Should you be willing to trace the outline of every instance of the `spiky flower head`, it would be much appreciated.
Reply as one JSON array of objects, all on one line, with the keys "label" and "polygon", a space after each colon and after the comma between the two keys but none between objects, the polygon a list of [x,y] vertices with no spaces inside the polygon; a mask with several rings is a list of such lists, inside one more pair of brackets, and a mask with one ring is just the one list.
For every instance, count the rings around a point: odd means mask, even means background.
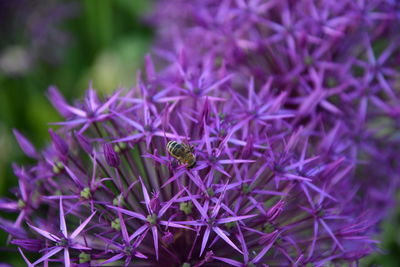
[{"label": "spiky flower head", "polygon": [[[15,133],[28,157],[37,154],[38,163],[30,167],[15,167],[20,186],[16,194],[20,200],[4,201],[0,206],[20,213],[19,221],[3,226],[12,236],[12,242],[24,250],[35,250],[42,256],[30,261],[34,264],[49,261],[60,261],[67,265],[74,263],[101,264],[143,264],[180,266],[186,264],[192,266],[218,262],[238,266],[264,263],[273,265],[308,264],[322,265],[330,262],[355,261],[372,250],[374,241],[370,239],[371,215],[348,178],[354,166],[343,157],[332,160],[325,157],[327,139],[332,134],[314,135],[319,123],[312,121],[296,128],[293,123],[297,118],[297,111],[284,107],[287,100],[284,93],[275,95],[269,82],[258,88],[249,79],[246,96],[235,90],[231,75],[204,68],[194,75],[189,76],[185,69],[177,65],[180,75],[167,79],[160,75],[139,82],[135,87],[124,92],[119,91],[102,101],[92,89],[81,104],[72,107],[66,102],[57,100],[52,103],[71,112],[57,132],[50,130],[53,144],[39,154],[20,133]],[[168,151],[166,145],[170,139],[186,147],[192,146],[196,162],[194,168],[187,168],[183,161],[173,157],[173,151]],[[152,62],[147,60],[147,69],[152,69]]]}]

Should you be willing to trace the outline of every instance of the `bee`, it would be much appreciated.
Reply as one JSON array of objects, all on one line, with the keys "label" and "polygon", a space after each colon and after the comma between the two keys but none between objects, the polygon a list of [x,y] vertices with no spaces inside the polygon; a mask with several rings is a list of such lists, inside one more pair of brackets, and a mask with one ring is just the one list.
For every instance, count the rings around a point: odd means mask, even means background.
[{"label": "bee", "polygon": [[176,142],[177,141],[169,141],[166,147],[168,152],[182,164],[186,164],[188,169],[189,168],[193,168],[196,164],[196,158],[194,154],[193,155],[194,150],[193,146],[189,146],[185,144]]}]

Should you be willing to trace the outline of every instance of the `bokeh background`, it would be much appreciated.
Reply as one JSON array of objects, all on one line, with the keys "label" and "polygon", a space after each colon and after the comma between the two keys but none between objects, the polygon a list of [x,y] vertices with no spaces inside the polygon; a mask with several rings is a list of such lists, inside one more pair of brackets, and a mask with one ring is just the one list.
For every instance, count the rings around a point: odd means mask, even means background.
[{"label": "bokeh background", "polygon": [[[17,184],[17,180],[12,173],[11,163],[30,164],[29,159],[23,155],[12,134],[12,129],[16,128],[29,138],[36,147],[43,148],[49,141],[48,127],[50,123],[61,119],[47,100],[46,91],[50,85],[56,85],[69,102],[81,97],[90,82],[102,94],[106,94],[120,87],[128,88],[134,84],[136,71],[142,66],[144,55],[150,51],[155,30],[146,21],[146,16],[151,12],[154,2],[147,0],[100,0],[65,1],[45,0],[37,1],[25,0],[0,0],[0,196],[11,196],[10,189]],[[385,222],[381,224],[382,232],[377,238],[381,241],[381,252],[370,256],[362,262],[362,266],[400,266],[400,208],[393,211]],[[23,266],[23,261],[15,248],[6,245],[7,235],[0,231],[0,262],[8,263],[14,266]],[[1,217],[11,216],[0,212]]]}]

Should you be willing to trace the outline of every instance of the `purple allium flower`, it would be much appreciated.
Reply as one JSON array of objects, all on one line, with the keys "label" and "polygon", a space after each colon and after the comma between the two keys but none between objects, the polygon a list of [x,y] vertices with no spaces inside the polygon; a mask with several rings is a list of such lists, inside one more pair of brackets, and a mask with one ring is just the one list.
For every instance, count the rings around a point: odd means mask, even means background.
[{"label": "purple allium flower", "polygon": [[[399,146],[398,129],[398,89],[396,85],[395,59],[400,58],[393,26],[399,24],[392,2],[375,0],[368,4],[363,1],[323,1],[318,5],[311,1],[173,1],[160,2],[159,9],[166,12],[158,17],[168,27],[158,40],[166,48],[155,50],[170,63],[157,72],[150,56],[146,57],[145,73],[137,75],[137,84],[129,90],[119,90],[102,100],[90,86],[84,101],[69,105],[53,86],[48,95],[55,107],[66,119],[57,131],[50,131],[53,143],[40,154],[36,152],[37,163],[29,167],[14,167],[20,186],[14,193],[22,202],[3,199],[0,203],[0,209],[21,213],[16,222],[0,221],[0,227],[9,232],[28,265],[51,261],[62,262],[67,266],[75,264],[98,265],[203,266],[224,264],[234,266],[316,266],[352,264],[374,251],[376,241],[372,238],[377,224],[385,214],[397,186],[400,167],[396,159]],[[191,169],[167,153],[166,145],[170,140],[193,147],[196,165]],[[19,134],[15,134],[22,149],[32,155],[32,146]],[[36,260],[27,260],[24,249],[37,251],[41,256]],[[373,47],[380,37],[387,41],[382,51]]]},{"label": "purple allium flower", "polygon": [[[136,87],[124,93],[120,91],[103,102],[90,90],[84,102],[103,108],[105,116],[100,119],[80,119],[80,112],[75,112],[57,132],[50,131],[54,144],[42,152],[35,166],[16,169],[23,201],[28,209],[18,224],[25,232],[23,236],[13,237],[12,243],[23,249],[35,250],[43,256],[36,260],[29,260],[34,264],[51,261],[63,262],[67,266],[73,263],[106,264],[146,264],[164,266],[168,262],[171,266],[189,264],[195,266],[224,263],[236,266],[262,264],[279,265],[308,264],[323,265],[329,262],[355,261],[374,250],[374,241],[370,236],[374,232],[373,211],[357,193],[357,188],[349,179],[355,164],[344,156],[327,157],[328,145],[337,140],[330,132],[319,131],[320,120],[316,119],[296,125],[298,111],[284,106],[288,100],[286,93],[275,94],[269,81],[258,89],[253,79],[248,82],[248,94],[242,94],[231,79],[206,65],[190,75],[177,63],[178,76],[152,75],[152,81],[139,80]],[[195,168],[189,169],[170,156],[166,150],[166,144],[170,140],[193,145],[197,162]],[[17,203],[8,201],[1,205],[6,209],[12,204],[13,210],[18,211]],[[10,225],[3,226],[11,235],[15,235]]]},{"label": "purple allium flower", "polygon": [[47,239],[54,242],[54,246],[47,248],[47,252],[39,259],[34,262],[33,265],[41,263],[62,250],[64,251],[64,260],[65,266],[71,266],[69,249],[86,250],[91,250],[91,248],[87,247],[83,244],[84,240],[80,242],[78,240],[78,236],[90,221],[96,212],[93,213],[70,234],[68,234],[64,213],[62,201],[62,197],[60,197],[59,208],[60,213],[59,230],[61,232],[59,235],[50,233],[42,228],[38,228],[28,223],[29,227]]}]

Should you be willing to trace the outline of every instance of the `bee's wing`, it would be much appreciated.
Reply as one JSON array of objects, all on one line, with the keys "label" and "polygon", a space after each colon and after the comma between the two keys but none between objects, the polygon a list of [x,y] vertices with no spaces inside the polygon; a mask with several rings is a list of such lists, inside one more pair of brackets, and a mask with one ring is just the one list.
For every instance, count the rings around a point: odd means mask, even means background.
[{"label": "bee's wing", "polygon": [[191,153],[192,153],[192,151],[191,146],[190,146],[186,144],[182,144],[182,151],[181,149],[182,153],[186,154]]}]

